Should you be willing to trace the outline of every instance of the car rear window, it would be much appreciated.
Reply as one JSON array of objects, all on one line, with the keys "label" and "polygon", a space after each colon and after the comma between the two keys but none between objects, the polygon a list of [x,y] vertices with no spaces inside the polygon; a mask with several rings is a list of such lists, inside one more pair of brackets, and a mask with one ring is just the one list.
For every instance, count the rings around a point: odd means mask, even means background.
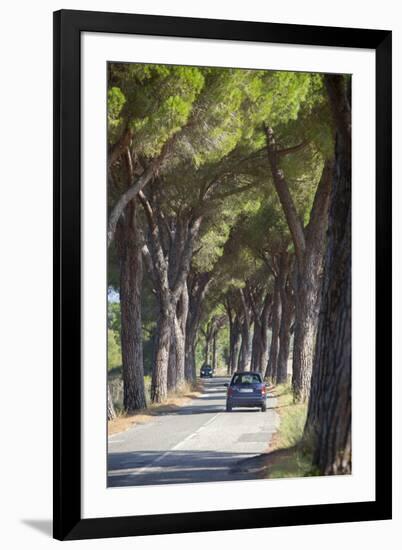
[{"label": "car rear window", "polygon": [[232,385],[249,384],[261,383],[261,379],[260,375],[256,374],[246,373],[245,374],[241,374],[235,375],[232,381]]}]

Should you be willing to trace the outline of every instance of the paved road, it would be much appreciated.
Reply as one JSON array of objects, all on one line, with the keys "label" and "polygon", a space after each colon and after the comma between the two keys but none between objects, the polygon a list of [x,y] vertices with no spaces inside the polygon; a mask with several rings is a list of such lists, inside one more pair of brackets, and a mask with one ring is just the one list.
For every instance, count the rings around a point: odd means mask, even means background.
[{"label": "paved road", "polygon": [[235,409],[228,414],[225,409],[226,388],[224,384],[229,378],[216,378],[205,380],[202,395],[176,411],[156,416],[149,422],[135,426],[125,432],[112,435],[108,441],[108,486],[152,485],[157,484],[221,481],[239,479],[252,479],[254,474],[242,471],[237,467],[240,461],[264,452],[267,448],[278,421],[278,416],[275,410],[275,398],[268,396],[267,411],[263,413],[257,409]]}]

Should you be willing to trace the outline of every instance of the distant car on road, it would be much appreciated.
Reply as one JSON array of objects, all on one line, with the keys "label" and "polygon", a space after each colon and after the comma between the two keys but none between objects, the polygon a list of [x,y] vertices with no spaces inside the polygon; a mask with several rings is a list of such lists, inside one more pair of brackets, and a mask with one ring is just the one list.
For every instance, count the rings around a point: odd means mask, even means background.
[{"label": "distant car on road", "polygon": [[229,384],[224,384],[227,388],[227,394],[226,409],[229,413],[233,407],[257,407],[261,408],[262,412],[266,412],[266,385],[263,381],[261,376],[258,372],[247,371],[243,372],[238,372],[234,373]]},{"label": "distant car on road", "polygon": [[210,364],[205,364],[201,367],[200,372],[200,377],[203,378],[212,378],[213,376],[213,370]]}]

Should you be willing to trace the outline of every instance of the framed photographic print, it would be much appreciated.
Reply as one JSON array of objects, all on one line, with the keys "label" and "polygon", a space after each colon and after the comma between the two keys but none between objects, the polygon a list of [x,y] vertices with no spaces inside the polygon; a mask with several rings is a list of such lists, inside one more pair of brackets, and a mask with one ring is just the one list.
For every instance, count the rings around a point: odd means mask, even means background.
[{"label": "framed photographic print", "polygon": [[54,14],[54,534],[60,540],[386,519],[391,517],[391,31],[385,31],[62,10]]}]

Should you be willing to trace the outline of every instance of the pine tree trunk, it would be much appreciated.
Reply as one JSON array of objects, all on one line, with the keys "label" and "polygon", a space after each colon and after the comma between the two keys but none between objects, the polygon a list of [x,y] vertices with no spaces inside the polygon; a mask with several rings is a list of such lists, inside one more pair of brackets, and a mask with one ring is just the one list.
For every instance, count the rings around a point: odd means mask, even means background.
[{"label": "pine tree trunk", "polygon": [[204,353],[204,363],[208,364],[211,362],[209,361],[210,355],[210,340],[208,334],[205,338]]},{"label": "pine tree trunk", "polygon": [[185,345],[185,379],[190,382],[195,381],[196,377],[196,364],[195,360],[196,346],[197,331],[193,329],[189,332],[189,331],[186,332]]},{"label": "pine tree trunk", "polygon": [[123,372],[123,406],[126,411],[131,411],[146,408],[144,381],[142,336],[141,301],[142,279],[143,270],[142,265],[142,255],[137,226],[137,205],[133,202],[126,207],[126,219],[120,224],[118,234],[118,250],[120,258],[120,294],[121,316],[121,337]]},{"label": "pine tree trunk", "polygon": [[241,333],[242,339],[240,352],[238,369],[241,371],[245,371],[250,369],[251,361],[251,333],[249,324],[247,320],[248,319],[244,319],[241,326]]},{"label": "pine tree trunk", "polygon": [[182,389],[185,381],[185,333],[188,310],[188,297],[187,284],[185,284],[177,306],[176,313],[172,321],[168,373],[168,391],[174,391]]},{"label": "pine tree trunk", "polygon": [[326,84],[332,107],[336,132],[336,144],[335,161],[329,219],[328,243],[325,261],[323,288],[310,400],[305,431],[305,437],[313,447],[313,462],[321,474],[349,474],[352,469],[351,426],[351,155],[350,100],[347,96],[343,75],[326,76]]},{"label": "pine tree trunk", "polygon": [[314,276],[312,270],[304,269],[298,272],[297,290],[295,293],[295,329],[293,349],[292,380],[292,387],[295,400],[299,402],[305,402],[308,398],[310,389],[312,368],[315,346],[318,317],[317,305],[318,293],[320,289],[319,283]]},{"label": "pine tree trunk", "polygon": [[185,380],[192,382],[196,380],[196,363],[195,359],[196,349],[197,335],[198,323],[190,325],[187,323],[186,331],[185,344]]},{"label": "pine tree trunk", "polygon": [[282,252],[279,262],[279,283],[281,306],[281,316],[279,334],[279,350],[277,362],[277,370],[275,383],[279,384],[287,382],[287,370],[290,342],[290,331],[292,320],[292,301],[289,278],[290,264],[290,255],[286,252]]},{"label": "pine tree trunk", "polygon": [[233,323],[230,336],[230,374],[233,374],[237,370],[238,364],[239,353],[240,345],[240,339],[241,337],[238,318],[236,316]]},{"label": "pine tree trunk", "polygon": [[268,362],[264,378],[273,382],[276,378],[279,338],[280,321],[281,315],[280,292],[279,282],[277,277],[275,278],[274,289],[273,302],[272,306],[271,339]]},{"label": "pine tree trunk", "polygon": [[291,296],[287,295],[287,296],[282,303],[282,311],[279,335],[279,346],[278,361],[276,383],[279,384],[286,383],[288,378],[288,364],[290,344],[292,317],[293,319],[293,309],[291,301]]},{"label": "pine tree trunk", "polygon": [[235,338],[233,353],[232,373],[233,373],[238,370],[240,370],[239,366],[240,356],[241,338],[241,334],[239,330]]},{"label": "pine tree trunk", "polygon": [[[138,194],[149,224],[149,253],[152,277],[156,288],[160,311],[158,319],[152,377],[151,394],[152,402],[160,402],[167,397],[168,370],[171,334],[176,338],[176,331],[173,327],[176,309],[189,275],[194,243],[198,235],[203,216],[187,219],[176,219],[174,231],[169,229],[169,236],[166,240],[166,223],[163,223],[161,213],[155,213],[152,205],[141,190]],[[180,338],[178,354],[180,358],[185,358],[185,342]],[[182,367],[185,359],[181,359],[180,373],[185,371]],[[170,245],[165,243],[170,240]],[[182,328],[184,334],[184,324]]]},{"label": "pine tree trunk", "polygon": [[316,190],[308,225],[304,228],[300,219],[283,171],[280,165],[280,156],[272,127],[266,128],[267,144],[267,149],[273,182],[283,209],[292,238],[297,260],[297,284],[295,290],[295,330],[293,360],[292,384],[295,401],[306,401],[309,394],[319,308],[319,300],[321,293],[321,276],[325,243],[325,239],[328,217],[328,208],[331,185],[332,160],[325,160],[321,178]]},{"label": "pine tree trunk", "polygon": [[179,390],[183,387],[185,379],[185,336],[177,316],[174,317],[171,329],[170,346],[168,374],[168,391],[175,391]]},{"label": "pine tree trunk", "polygon": [[295,399],[300,402],[307,402],[310,392],[312,371],[321,299],[324,260],[326,240],[326,232],[328,225],[328,210],[331,187],[333,165],[333,161],[326,161],[324,167],[320,182],[317,188],[310,217],[310,221],[305,231],[306,237],[306,249],[303,257],[297,259],[297,287],[295,291],[295,330],[293,356],[292,386]]},{"label": "pine tree trunk", "polygon": [[196,380],[196,364],[195,359],[197,335],[202,311],[202,304],[207,293],[211,281],[209,273],[193,274],[189,275],[188,286],[188,312],[186,324],[185,347],[185,380],[192,382]]},{"label": "pine tree trunk", "polygon": [[292,308],[289,297],[287,303],[282,306],[282,312],[279,336],[279,346],[278,361],[276,383],[279,384],[286,383],[288,378],[288,365],[290,345],[290,339],[291,335],[290,333],[293,315],[292,312]]},{"label": "pine tree trunk", "polygon": [[228,374],[232,374],[234,371],[234,359],[235,347],[236,333],[238,333],[237,325],[238,326],[237,320],[237,316],[233,314],[232,309],[227,305],[227,310],[229,321],[229,351],[228,370]]},{"label": "pine tree trunk", "polygon": [[167,397],[167,386],[168,368],[170,344],[170,338],[172,323],[173,313],[170,305],[161,310],[158,318],[155,341],[154,360],[151,387],[151,399],[153,403],[159,403],[164,401]]},{"label": "pine tree trunk", "polygon": [[251,330],[252,320],[251,318],[249,304],[247,303],[245,291],[241,287],[240,292],[243,310],[243,319],[241,323],[241,333],[242,339],[240,351],[239,363],[238,367],[240,371],[250,370],[251,362],[252,343],[251,338]]},{"label": "pine tree trunk", "polygon": [[260,363],[257,367],[258,372],[264,375],[267,368],[268,358],[268,327],[272,296],[268,292],[265,298],[263,309],[261,317],[261,346]]},{"label": "pine tree trunk", "polygon": [[228,374],[232,373],[231,372],[233,359],[233,348],[234,326],[234,320],[230,312],[229,316],[228,314],[229,322],[229,340],[228,361]]},{"label": "pine tree trunk", "polygon": [[216,370],[217,366],[217,332],[215,332],[213,337],[212,346],[212,367],[214,371]]},{"label": "pine tree trunk", "polygon": [[254,328],[252,342],[251,365],[250,367],[251,371],[257,371],[259,367],[262,348],[261,337],[261,329],[259,324],[255,319],[254,324]]},{"label": "pine tree trunk", "polygon": [[262,330],[259,326],[258,329],[255,329],[254,335],[256,338],[253,337],[253,356],[251,366],[252,371],[260,372],[263,376],[267,368],[268,356],[268,332]]},{"label": "pine tree trunk", "polygon": [[170,333],[170,342],[168,363],[167,382],[167,388],[168,392],[172,392],[176,389],[177,379],[177,366],[176,359],[177,345],[176,338],[175,315],[171,322]]},{"label": "pine tree trunk", "polygon": [[188,293],[187,282],[185,282],[183,288],[177,307],[177,312],[174,325],[176,346],[176,385],[179,390],[183,387],[185,380],[185,349],[186,329],[189,304],[189,297]]},{"label": "pine tree trunk", "polygon": [[259,312],[259,320],[255,319],[254,324],[251,370],[259,372],[264,375],[267,368],[268,354],[268,325],[271,302],[271,294],[267,293],[265,297],[261,312]]},{"label": "pine tree trunk", "polygon": [[176,352],[176,389],[181,390],[183,387],[185,380],[185,335],[179,321],[176,317],[174,326],[175,328]]}]

